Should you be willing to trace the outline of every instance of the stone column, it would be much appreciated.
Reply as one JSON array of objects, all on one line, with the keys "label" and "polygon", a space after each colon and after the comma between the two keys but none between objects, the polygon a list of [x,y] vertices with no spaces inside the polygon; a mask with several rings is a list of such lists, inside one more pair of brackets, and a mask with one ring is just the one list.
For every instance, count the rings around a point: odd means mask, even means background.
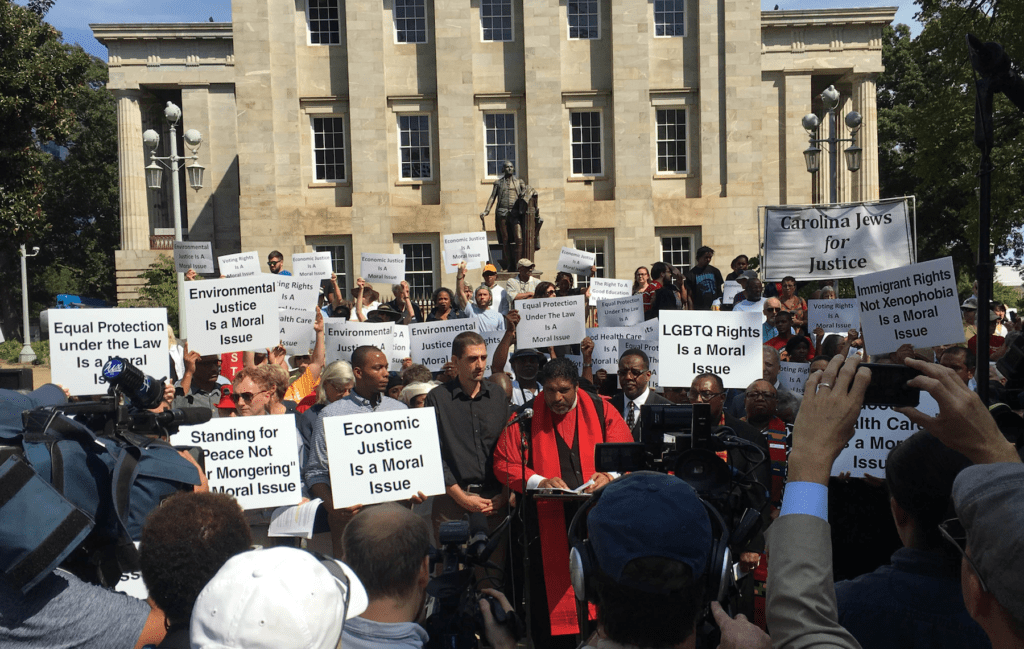
[{"label": "stone column", "polygon": [[717,2],[707,1],[698,3],[699,21],[696,36],[699,40],[699,96],[700,171],[701,197],[710,197],[720,195],[725,183],[723,172],[726,151],[722,126],[725,105],[724,86],[724,61],[720,54],[724,31]]},{"label": "stone column", "polygon": [[877,108],[876,73],[857,77],[853,81],[853,107],[863,117],[863,125],[857,135],[857,144],[863,149],[863,157],[860,171],[854,174],[854,200],[865,201],[879,199],[878,143],[877,130],[878,119]]},{"label": "stone column", "polygon": [[145,174],[146,158],[142,140],[142,124],[140,104],[141,93],[138,89],[113,91],[117,102],[120,207],[122,231],[121,250],[150,250],[150,234],[147,193]]},{"label": "stone column", "polygon": [[811,80],[811,70],[796,72],[786,71],[784,82],[785,113],[784,118],[784,140],[781,147],[785,160],[783,166],[785,176],[782,185],[782,201],[786,204],[806,204],[812,202],[812,188],[813,176],[807,172],[803,152],[809,146],[807,133],[802,126],[802,118],[812,111]]}]

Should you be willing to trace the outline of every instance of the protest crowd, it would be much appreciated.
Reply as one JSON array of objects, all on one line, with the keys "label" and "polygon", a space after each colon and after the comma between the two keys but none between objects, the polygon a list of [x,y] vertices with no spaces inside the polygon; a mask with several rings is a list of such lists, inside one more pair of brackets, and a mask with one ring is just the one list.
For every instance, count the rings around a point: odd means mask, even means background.
[{"label": "protest crowd", "polygon": [[[660,261],[636,269],[632,281],[596,278],[594,269],[538,269],[528,257],[502,278],[492,263],[458,264],[453,282],[421,301],[403,276],[360,278],[348,288],[328,269],[305,275],[274,250],[263,273],[215,278],[188,273],[188,339],[177,338],[164,319],[162,347],[130,358],[163,384],[147,409],[133,401],[134,421],[174,421],[148,441],[133,433],[123,436],[142,448],[174,446],[164,462],[192,477],[141,515],[137,537],[136,591],[104,587],[70,549],[59,565],[36,561],[37,578],[27,587],[7,581],[28,568],[23,555],[0,557],[0,648],[424,647],[440,641],[423,605],[441,590],[427,587],[449,573],[439,557],[461,543],[476,560],[466,562],[481,646],[590,647],[1024,647],[1024,427],[1019,378],[991,368],[990,404],[979,399],[974,378],[979,326],[989,326],[990,359],[1024,359],[1020,318],[1001,304],[980,305],[975,295],[938,296],[913,308],[936,310],[920,324],[960,334],[935,345],[873,343],[876,327],[858,306],[871,287],[857,283],[856,298],[838,299],[836,281],[802,282],[749,269],[752,259],[738,255],[723,278],[710,247],[701,247],[688,269]],[[0,443],[20,435],[24,410],[98,402],[106,390],[71,387],[55,364],[54,383],[23,395],[5,390],[0,403]],[[680,478],[683,466],[611,466],[595,453],[604,443],[650,454],[667,447],[724,471],[722,494]],[[864,403],[872,378],[887,366],[909,369],[921,403],[892,409]],[[701,412],[710,434],[698,445],[694,412]],[[0,488],[1,511],[22,486]],[[180,419],[189,408],[209,411],[208,420]],[[451,541],[465,519],[473,536]],[[956,301],[959,314],[939,307]]]}]

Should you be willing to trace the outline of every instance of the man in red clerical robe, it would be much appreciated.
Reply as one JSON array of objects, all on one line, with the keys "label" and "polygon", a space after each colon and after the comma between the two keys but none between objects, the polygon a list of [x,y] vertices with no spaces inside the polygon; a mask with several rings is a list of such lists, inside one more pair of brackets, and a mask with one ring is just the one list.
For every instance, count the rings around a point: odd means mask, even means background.
[{"label": "man in red clerical robe", "polygon": [[[629,429],[617,410],[603,398],[580,389],[576,365],[567,359],[560,358],[547,363],[538,377],[543,386],[542,394],[532,402],[533,418],[504,429],[499,439],[494,456],[494,471],[501,483],[522,494],[524,481],[521,448],[521,432],[524,428],[529,434],[525,479],[527,489],[561,488],[575,489],[589,483],[582,492],[590,493],[610,482],[616,475],[596,472],[594,468],[595,445],[602,442],[627,443],[634,441]],[[555,637],[578,633],[575,601],[569,578],[569,554],[565,508],[560,501],[536,500],[536,508],[540,539],[541,565],[550,627],[541,629],[534,625],[535,646],[557,646],[550,642],[542,643],[536,631],[541,630]],[[540,586],[533,586],[536,595]]]}]

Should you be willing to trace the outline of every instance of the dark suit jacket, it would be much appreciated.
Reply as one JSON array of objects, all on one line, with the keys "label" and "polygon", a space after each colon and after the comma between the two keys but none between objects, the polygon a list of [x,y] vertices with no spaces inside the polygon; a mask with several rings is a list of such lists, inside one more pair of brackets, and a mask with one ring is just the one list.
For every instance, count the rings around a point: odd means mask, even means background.
[{"label": "dark suit jacket", "polygon": [[[623,390],[617,390],[612,396],[610,400],[611,405],[621,414],[623,413],[627,402]],[[645,405],[671,404],[672,402],[653,391],[649,392]],[[640,433],[641,423],[639,413],[637,413],[634,425],[631,430],[634,441],[640,441],[639,437]],[[623,416],[624,421],[627,418]]]}]

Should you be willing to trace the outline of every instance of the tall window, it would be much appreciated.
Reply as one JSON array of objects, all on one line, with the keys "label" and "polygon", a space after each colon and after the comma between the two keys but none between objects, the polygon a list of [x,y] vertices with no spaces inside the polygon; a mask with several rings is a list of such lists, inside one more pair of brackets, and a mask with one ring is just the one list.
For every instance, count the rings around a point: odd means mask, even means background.
[{"label": "tall window", "polygon": [[432,178],[430,128],[430,119],[429,115],[420,114],[398,115],[400,156],[400,179],[405,180],[427,180]]},{"label": "tall window", "polygon": [[685,36],[685,0],[654,0],[654,11],[655,37]]},{"label": "tall window", "polygon": [[312,121],[313,135],[314,173],[315,180],[326,182],[336,182],[346,180],[344,118],[340,117],[313,117]]},{"label": "tall window", "polygon": [[686,142],[686,109],[680,108],[676,109],[656,109],[657,137],[657,157],[659,173],[685,173],[687,169]]},{"label": "tall window", "polygon": [[485,147],[487,167],[486,176],[498,176],[502,174],[502,165],[505,160],[510,160],[515,167],[517,163],[516,154],[516,126],[514,113],[484,113],[485,137]]},{"label": "tall window", "polygon": [[347,280],[347,247],[343,244],[338,245],[333,244],[329,245],[313,245],[314,252],[327,252],[331,253],[332,263],[332,269],[335,274],[336,272],[338,285],[344,293],[348,285]]},{"label": "tall window", "polygon": [[661,258],[663,262],[671,264],[681,269],[688,269],[693,265],[693,261],[694,244],[693,237],[680,235],[681,236],[661,236]]},{"label": "tall window", "polygon": [[339,0],[307,0],[307,15],[310,44],[340,44]]},{"label": "tall window", "polygon": [[480,0],[480,16],[483,41],[490,41],[507,42],[513,40],[512,13],[513,9],[512,0]]},{"label": "tall window", "polygon": [[600,39],[600,31],[599,4],[598,0],[568,0],[566,8],[568,27],[568,38],[573,39]]},{"label": "tall window", "polygon": [[427,42],[426,0],[394,0],[393,10],[396,35],[396,42],[415,44]]},{"label": "tall window", "polygon": [[429,243],[405,243],[401,245],[406,258],[406,280],[410,285],[410,291],[412,299],[430,299],[435,288],[434,283],[434,268],[433,245]]},{"label": "tall window", "polygon": [[601,143],[602,136],[601,127],[601,111],[582,111],[570,113],[572,160],[572,174],[598,176],[602,174],[603,169]]},{"label": "tall window", "polygon": [[[607,268],[607,260],[608,238],[605,236],[581,236],[574,238],[574,247],[579,250],[595,253],[596,255],[595,265],[597,269],[595,277],[608,277]],[[576,274],[576,286],[580,288],[585,288],[589,286],[590,278],[588,275]]]}]

